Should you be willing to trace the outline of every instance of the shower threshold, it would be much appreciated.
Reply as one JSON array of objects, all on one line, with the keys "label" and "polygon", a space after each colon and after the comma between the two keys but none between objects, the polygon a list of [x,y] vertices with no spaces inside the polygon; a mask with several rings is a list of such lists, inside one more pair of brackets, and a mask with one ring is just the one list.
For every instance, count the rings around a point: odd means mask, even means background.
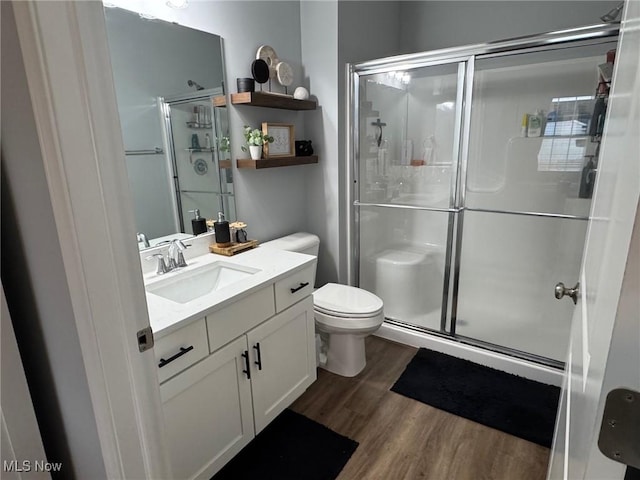
[{"label": "shower threshold", "polygon": [[382,326],[374,335],[396,342],[420,348],[426,348],[520,376],[544,383],[558,386],[562,384],[564,368],[564,363],[551,359],[458,335],[454,336],[438,331],[412,325],[393,319],[386,318]]}]

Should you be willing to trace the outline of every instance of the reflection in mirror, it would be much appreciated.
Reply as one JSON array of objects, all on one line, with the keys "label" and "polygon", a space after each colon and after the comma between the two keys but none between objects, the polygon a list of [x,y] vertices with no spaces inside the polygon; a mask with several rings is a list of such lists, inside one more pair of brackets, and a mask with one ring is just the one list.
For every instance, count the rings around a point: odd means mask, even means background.
[{"label": "reflection in mirror", "polygon": [[219,36],[155,19],[142,18],[139,14],[117,8],[104,8],[116,92],[125,148],[127,169],[132,193],[139,248],[145,248],[176,238],[193,235],[192,220],[196,211],[206,219],[216,218],[219,210],[229,219],[235,219],[235,205],[229,145],[229,130],[225,98],[222,41]]}]

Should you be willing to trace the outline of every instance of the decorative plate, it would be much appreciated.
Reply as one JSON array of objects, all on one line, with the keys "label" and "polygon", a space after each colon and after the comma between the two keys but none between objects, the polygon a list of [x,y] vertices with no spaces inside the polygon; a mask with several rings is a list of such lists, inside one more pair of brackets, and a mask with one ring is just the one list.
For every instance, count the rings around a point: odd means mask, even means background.
[{"label": "decorative plate", "polygon": [[278,82],[285,87],[291,85],[293,81],[293,71],[291,67],[288,63],[282,61],[277,64],[276,69]]},{"label": "decorative plate", "polygon": [[204,159],[200,158],[199,158],[194,161],[194,163],[193,167],[196,174],[200,175],[204,175],[208,172],[208,167],[207,163]]},{"label": "decorative plate", "polygon": [[256,82],[263,84],[267,82],[270,77],[270,73],[268,65],[265,61],[260,59],[255,59],[252,63],[251,67],[252,75]]},{"label": "decorative plate", "polygon": [[266,62],[266,63],[269,68],[269,72],[270,78],[276,78],[276,66],[279,61],[276,53],[272,46],[264,45],[259,47],[256,54],[256,59],[260,59]]}]

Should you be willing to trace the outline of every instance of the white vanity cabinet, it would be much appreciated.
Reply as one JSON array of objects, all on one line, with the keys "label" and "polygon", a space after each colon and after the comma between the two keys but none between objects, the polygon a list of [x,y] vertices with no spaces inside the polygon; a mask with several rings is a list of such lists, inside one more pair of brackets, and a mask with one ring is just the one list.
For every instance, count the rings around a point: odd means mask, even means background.
[{"label": "white vanity cabinet", "polygon": [[[309,269],[304,269],[244,297],[219,310],[207,315],[204,321],[206,331],[198,321],[198,327],[185,327],[192,332],[198,331],[209,345],[210,355],[160,384],[167,437],[174,478],[210,478],[246,445],[250,440],[306,390],[316,378],[315,344],[313,306],[310,287],[294,291],[295,303],[277,301],[277,286],[282,287],[282,282],[292,283],[289,291],[306,282]],[[177,334],[185,334],[180,329],[160,339],[172,345],[171,337]]]},{"label": "white vanity cabinet", "polygon": [[243,336],[160,386],[165,422],[165,429],[174,479],[209,478],[254,438],[254,431],[250,381],[243,372],[246,363],[241,354],[247,351],[246,337]]},{"label": "white vanity cabinet", "polygon": [[250,331],[247,335],[253,361],[251,377],[255,428],[257,434],[311,385],[316,378],[315,341],[312,297],[308,297]]}]

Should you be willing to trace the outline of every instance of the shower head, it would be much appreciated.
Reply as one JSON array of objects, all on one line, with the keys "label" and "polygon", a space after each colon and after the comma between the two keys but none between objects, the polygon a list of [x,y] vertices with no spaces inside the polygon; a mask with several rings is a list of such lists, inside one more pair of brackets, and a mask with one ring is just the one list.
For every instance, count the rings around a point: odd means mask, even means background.
[{"label": "shower head", "polygon": [[188,80],[188,86],[191,87],[195,86],[196,88],[196,90],[204,90],[204,87],[201,86],[197,83],[191,80]]},{"label": "shower head", "polygon": [[611,10],[604,15],[600,17],[603,22],[608,23],[614,23],[622,10],[625,2],[621,2],[621,3]]}]

